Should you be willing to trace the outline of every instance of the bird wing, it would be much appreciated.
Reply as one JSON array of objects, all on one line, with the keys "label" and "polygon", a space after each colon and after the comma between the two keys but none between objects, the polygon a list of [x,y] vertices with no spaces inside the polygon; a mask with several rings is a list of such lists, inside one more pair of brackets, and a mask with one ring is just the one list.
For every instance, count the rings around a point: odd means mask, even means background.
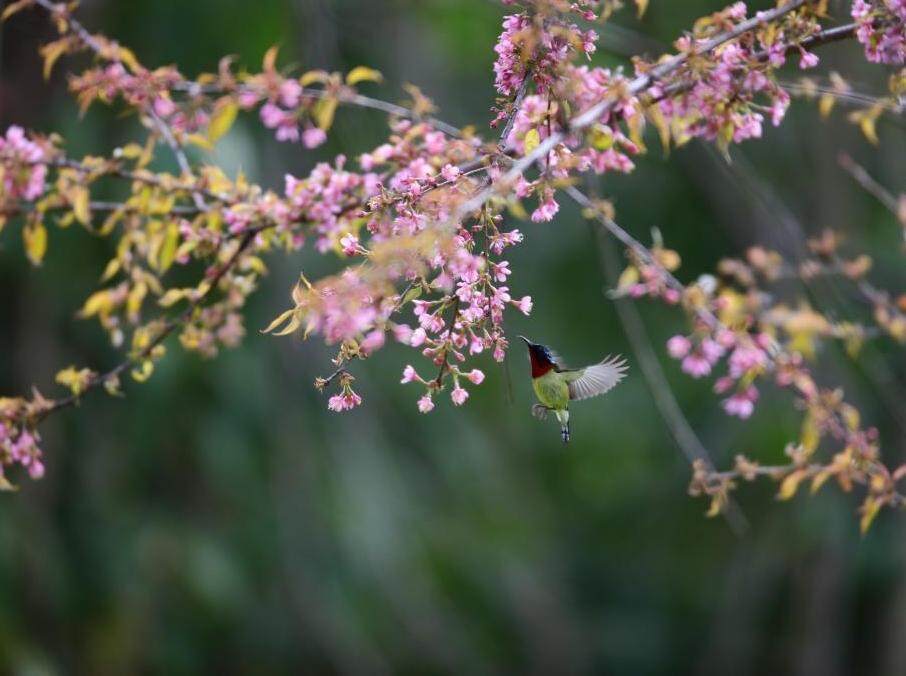
[{"label": "bird wing", "polygon": [[597,396],[606,393],[618,384],[625,376],[628,366],[625,360],[620,356],[606,358],[601,362],[581,369],[564,373],[568,384],[570,399],[575,400],[581,400]]}]

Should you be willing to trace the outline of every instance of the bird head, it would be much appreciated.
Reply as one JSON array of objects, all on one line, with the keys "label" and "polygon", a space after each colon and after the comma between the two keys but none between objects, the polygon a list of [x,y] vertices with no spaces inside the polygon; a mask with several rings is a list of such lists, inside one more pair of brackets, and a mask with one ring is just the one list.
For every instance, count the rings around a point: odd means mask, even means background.
[{"label": "bird head", "polygon": [[557,366],[556,358],[550,349],[543,345],[532,342],[524,336],[521,335],[517,337],[521,339],[526,343],[528,349],[532,370],[532,376],[537,377]]}]

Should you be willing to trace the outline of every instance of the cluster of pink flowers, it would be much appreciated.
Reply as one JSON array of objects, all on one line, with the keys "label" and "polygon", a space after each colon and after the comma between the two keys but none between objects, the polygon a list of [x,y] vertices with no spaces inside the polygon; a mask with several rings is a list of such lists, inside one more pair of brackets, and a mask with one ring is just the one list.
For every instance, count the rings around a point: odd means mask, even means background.
[{"label": "cluster of pink flowers", "polygon": [[25,468],[32,479],[40,479],[44,474],[45,469],[42,460],[42,452],[39,446],[40,438],[37,432],[18,428],[10,422],[0,422],[0,479],[3,479],[3,468],[17,464]]},{"label": "cluster of pink flowers", "polygon": [[673,358],[681,361],[681,369],[693,378],[699,378],[709,375],[721,359],[727,355],[727,374],[717,380],[714,386],[715,393],[724,394],[735,389],[734,393],[722,402],[725,413],[745,419],[752,415],[758,396],[758,390],[751,382],[771,366],[768,350],[772,339],[766,334],[759,334],[753,337],[746,334],[738,334],[722,327],[714,332],[706,331],[697,333],[692,339],[683,335],[675,335],[667,341],[667,352]]},{"label": "cluster of pink flowers", "polygon": [[852,16],[858,24],[857,37],[865,49],[866,58],[871,62],[898,65],[906,64],[906,0],[855,0],[852,7]]},{"label": "cluster of pink flowers", "polygon": [[[306,148],[314,148],[324,143],[327,138],[326,132],[312,122],[306,113],[310,108],[310,101],[304,101],[302,85],[295,79],[287,78],[282,80],[260,108],[260,117],[265,127],[275,130],[276,140],[283,142],[296,142],[300,140]],[[264,95],[252,88],[246,86],[240,93],[238,99],[241,106],[246,109],[250,109],[260,102]]]},{"label": "cluster of pink flowers", "polygon": [[[730,42],[716,51],[711,59],[693,59],[683,73],[666,83],[653,87],[649,92],[656,98],[661,98],[660,108],[667,121],[690,137],[700,137],[726,145],[760,137],[764,120],[761,110],[768,109],[771,123],[776,126],[782,122],[791,99],[773,76],[773,71],[786,64],[788,45],[806,36],[816,25],[795,26],[796,35],[787,35],[783,29],[771,33],[769,43],[764,36]],[[744,2],[737,2],[715,16],[715,24],[725,27],[745,21],[747,11]],[[680,53],[691,54],[706,40],[685,36],[675,42]],[[818,55],[799,48],[799,67],[804,70],[818,66]],[[677,86],[682,90],[677,93],[670,91]]]},{"label": "cluster of pink flowers", "polygon": [[330,397],[328,401],[328,408],[335,412],[342,412],[350,410],[362,404],[362,397],[352,390],[344,391]]},{"label": "cluster of pink flowers", "polygon": [[[521,176],[515,186],[515,193],[520,199],[535,194],[539,202],[531,217],[534,222],[549,222],[560,210],[550,183],[568,178],[573,171],[593,171],[600,174],[610,171],[629,173],[636,167],[630,157],[639,153],[639,148],[620,127],[619,120],[640,116],[639,102],[634,96],[618,101],[594,126],[588,138],[573,134],[567,135],[564,142],[554,147],[539,163],[543,170],[541,175],[532,182]],[[562,76],[553,86],[557,99],[566,101],[574,114],[579,114],[605,98],[610,91],[619,90],[628,80],[606,68],[566,65],[561,70]],[[530,136],[540,143],[552,135],[563,132],[561,104],[545,95],[533,94],[525,97],[514,117],[512,127],[506,140],[508,147],[523,155],[530,149],[525,146]]]},{"label": "cluster of pink flowers", "polygon": [[0,140],[0,171],[2,171],[2,183],[3,191],[0,198],[15,199],[36,200],[44,194],[47,169],[45,162],[49,159],[47,149],[39,143],[29,139],[21,127],[12,125]]},{"label": "cluster of pink flowers", "polygon": [[[388,142],[358,157],[363,173],[346,171],[342,157],[333,167],[322,163],[304,181],[287,176],[285,220],[304,223],[317,237],[316,247],[322,252],[332,249],[347,257],[362,258],[366,263],[311,285],[302,282],[294,293],[299,322],[308,333],[320,333],[329,344],[341,344],[341,356],[354,343],[356,356],[368,356],[383,346],[387,331],[398,341],[415,348],[453,378],[452,401],[461,406],[469,394],[460,384],[459,363],[488,349],[501,361],[508,345],[502,327],[504,312],[509,306],[527,314],[533,305],[530,297],[513,298],[507,283],[511,270],[508,261],[498,259],[505,249],[523,240],[520,231],[501,229],[502,216],[486,216],[472,225],[456,227],[452,219],[458,201],[469,194],[471,181],[457,166],[474,159],[480,141],[451,138],[424,123],[402,120],[394,122]],[[398,289],[406,283],[429,295],[410,301],[418,325],[405,324],[395,316],[405,305]],[[328,403],[332,410],[348,410],[360,401],[353,392],[343,392]],[[256,215],[240,213],[226,219],[235,233],[249,227]],[[419,402],[420,411],[433,409],[433,395],[443,385],[441,377]],[[484,376],[474,369],[466,379],[477,385]],[[366,210],[348,207],[365,202]],[[423,199],[434,190],[438,199]]]},{"label": "cluster of pink flowers", "polygon": [[[577,44],[579,50],[588,56],[595,52],[598,35],[592,30],[582,31],[576,24],[566,21],[559,15],[541,20],[524,13],[504,17],[503,30],[494,49],[497,55],[494,65],[496,89],[502,97],[509,99],[519,90],[526,78],[530,76],[538,93],[546,93],[559,78],[562,70],[575,55]],[[595,19],[594,10],[577,8],[585,19]],[[495,124],[506,117],[507,113],[504,106],[499,112]]]},{"label": "cluster of pink flowers", "polygon": [[677,304],[681,299],[681,293],[669,284],[664,268],[659,265],[639,265],[639,281],[632,283],[625,289],[619,292],[635,299],[644,297],[657,298],[671,305]]},{"label": "cluster of pink flowers", "polygon": [[152,71],[139,67],[134,72],[129,70],[121,62],[112,62],[102,68],[90,69],[70,80],[70,90],[86,104],[95,98],[110,102],[120,95],[129,106],[155,114],[175,132],[193,133],[205,128],[210,120],[210,113],[202,106],[181,106],[173,100],[171,91],[184,80],[176,68],[166,67]]},{"label": "cluster of pink flowers", "polygon": [[[461,384],[461,380],[466,380],[475,385],[480,385],[485,379],[484,373],[478,369],[473,369],[467,372],[461,370],[455,365],[451,365],[450,370],[454,384],[450,394],[452,403],[456,406],[462,406],[469,397],[469,393]],[[418,374],[414,367],[410,365],[405,366],[400,383],[405,384],[413,382],[420,383],[428,389],[417,402],[417,407],[420,413],[427,413],[433,410],[435,406],[432,394],[437,390],[437,382],[427,380]]]},{"label": "cluster of pink flowers", "polygon": [[[412,306],[418,325],[414,328],[406,324],[393,324],[394,336],[400,341],[420,349],[423,355],[441,369],[441,376],[447,368],[455,383],[450,396],[455,405],[463,405],[469,394],[460,384],[463,378],[478,386],[484,379],[484,374],[476,369],[464,373],[458,365],[466,361],[467,355],[474,356],[491,349],[495,361],[503,361],[508,344],[503,327],[504,311],[510,306],[527,315],[532,311],[531,297],[512,298],[506,282],[511,273],[508,261],[492,259],[507,247],[521,241],[522,235],[517,231],[500,232],[500,216],[476,224],[470,229],[462,228],[456,236],[453,253],[435,261],[438,265],[431,286],[444,292],[443,298],[436,300],[414,300]],[[433,394],[441,385],[441,378],[429,381],[419,376],[411,366],[404,369],[403,382],[419,382],[428,388],[417,404],[423,414],[433,409]],[[475,236],[479,232],[487,243],[487,249],[477,250]]]}]

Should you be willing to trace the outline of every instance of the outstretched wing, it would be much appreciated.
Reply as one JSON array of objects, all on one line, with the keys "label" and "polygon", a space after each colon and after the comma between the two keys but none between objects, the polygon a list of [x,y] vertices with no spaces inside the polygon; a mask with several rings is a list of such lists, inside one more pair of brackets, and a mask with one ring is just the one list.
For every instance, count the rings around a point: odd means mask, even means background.
[{"label": "outstretched wing", "polygon": [[628,368],[626,361],[621,356],[609,357],[597,364],[573,371],[565,372],[571,400],[581,400],[597,396],[606,393],[614,387],[624,378]]}]

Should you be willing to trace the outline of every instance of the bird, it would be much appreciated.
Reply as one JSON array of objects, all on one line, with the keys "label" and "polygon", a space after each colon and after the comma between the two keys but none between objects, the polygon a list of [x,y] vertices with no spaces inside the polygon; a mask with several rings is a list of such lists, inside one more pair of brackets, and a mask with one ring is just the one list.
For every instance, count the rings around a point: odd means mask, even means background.
[{"label": "bird", "polygon": [[532,405],[532,415],[543,421],[549,412],[553,411],[561,426],[561,435],[564,443],[570,442],[569,404],[570,400],[583,400],[603,394],[609,391],[622,381],[628,369],[628,364],[622,356],[609,356],[600,362],[580,369],[568,369],[563,366],[559,357],[546,346],[535,343],[521,335],[517,337],[526,343],[530,360],[533,389],[539,402]]}]

